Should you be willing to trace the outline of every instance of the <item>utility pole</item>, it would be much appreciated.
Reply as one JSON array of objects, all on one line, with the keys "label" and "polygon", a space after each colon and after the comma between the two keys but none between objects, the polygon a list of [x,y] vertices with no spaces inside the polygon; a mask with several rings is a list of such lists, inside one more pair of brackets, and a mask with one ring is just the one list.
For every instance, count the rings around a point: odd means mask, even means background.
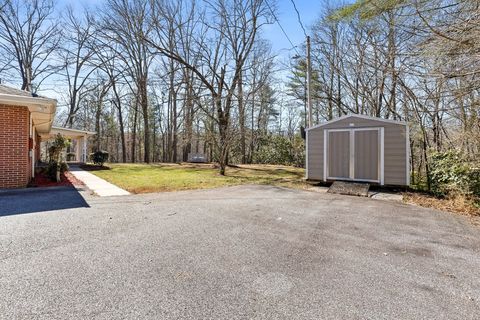
[{"label": "utility pole", "polygon": [[308,123],[307,127],[311,127],[312,125],[312,110],[311,89],[311,53],[310,36],[307,36],[306,41],[306,50],[307,78],[307,95],[308,119]]}]

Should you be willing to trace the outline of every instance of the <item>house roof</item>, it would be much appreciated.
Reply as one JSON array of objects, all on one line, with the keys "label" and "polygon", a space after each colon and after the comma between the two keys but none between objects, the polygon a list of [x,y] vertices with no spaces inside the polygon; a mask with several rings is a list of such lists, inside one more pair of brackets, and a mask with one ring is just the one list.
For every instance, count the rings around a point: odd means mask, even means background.
[{"label": "house roof", "polygon": [[30,92],[25,90],[22,90],[10,87],[0,84],[0,94],[14,95],[19,96],[48,99],[48,98],[40,96],[35,93]]},{"label": "house roof", "polygon": [[40,96],[30,92],[9,87],[4,85],[0,85],[0,104],[2,107],[15,106],[20,106],[27,107],[31,114],[32,120],[38,133],[48,133],[51,128],[57,104],[56,100]]},{"label": "house roof", "polygon": [[407,122],[388,119],[385,119],[377,117],[373,117],[365,115],[355,114],[348,114],[331,120],[306,129],[307,131],[325,126],[326,125],[330,124],[349,118],[353,117],[354,118],[358,118],[376,121],[401,125],[407,125]]}]

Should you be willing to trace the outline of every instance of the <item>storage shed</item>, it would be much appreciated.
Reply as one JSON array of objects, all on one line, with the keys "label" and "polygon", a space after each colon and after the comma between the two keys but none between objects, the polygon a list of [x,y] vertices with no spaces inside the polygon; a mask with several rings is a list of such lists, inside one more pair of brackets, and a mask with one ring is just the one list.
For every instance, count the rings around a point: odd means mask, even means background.
[{"label": "storage shed", "polygon": [[409,130],[406,122],[390,120],[354,114],[343,116],[307,129],[306,134],[306,179],[313,181],[329,181],[340,180],[366,182],[382,185],[408,186],[410,182],[409,153]]}]

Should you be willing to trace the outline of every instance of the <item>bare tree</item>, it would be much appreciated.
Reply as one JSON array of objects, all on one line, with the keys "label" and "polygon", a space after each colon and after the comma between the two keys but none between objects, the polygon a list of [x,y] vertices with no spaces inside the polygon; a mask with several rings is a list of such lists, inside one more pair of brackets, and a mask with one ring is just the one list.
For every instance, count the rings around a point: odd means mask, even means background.
[{"label": "bare tree", "polygon": [[60,33],[57,20],[53,18],[54,8],[54,2],[50,0],[6,0],[3,6],[0,10],[0,48],[4,55],[11,58],[11,64],[15,64],[15,69],[19,74],[22,82],[21,89],[31,91],[33,83],[39,86],[43,80],[58,69],[51,58],[53,52],[58,49],[58,45],[60,40]]},{"label": "bare tree", "polygon": [[[163,11],[163,4],[154,2],[155,29],[158,36],[158,42],[148,39],[149,43],[160,53],[179,62],[194,73],[210,93],[215,112],[212,116],[218,127],[218,138],[217,143],[220,174],[224,175],[228,159],[231,138],[230,123],[231,112],[234,98],[246,60],[251,52],[259,30],[269,16],[266,4],[261,0],[248,0],[242,1],[235,0],[231,1],[215,1],[209,4],[214,24],[210,24],[202,13],[199,17],[204,28],[204,32],[213,35],[209,39],[196,45],[199,50],[197,54],[202,56],[201,62],[207,64],[207,69],[188,59],[183,52],[173,51],[166,45],[163,22],[159,17],[166,17],[171,13]],[[233,58],[234,64],[228,63]]]},{"label": "bare tree", "polygon": [[65,34],[63,44],[59,52],[63,61],[69,90],[68,91],[69,99],[68,104],[69,106],[68,115],[64,125],[71,127],[74,122],[74,118],[79,109],[82,98],[86,93],[84,90],[91,76],[97,68],[92,59],[97,49],[91,41],[94,35],[93,18],[86,12],[84,18],[78,18],[71,7],[68,7],[65,21]]},{"label": "bare tree", "polygon": [[[108,0],[105,7],[105,11],[102,18],[102,24],[103,36],[106,42],[117,43],[116,54],[126,66],[126,71],[134,82],[136,89],[138,103],[141,109],[143,120],[144,144],[144,162],[149,163],[151,160],[151,152],[150,148],[151,140],[148,97],[148,82],[149,68],[153,58],[148,48],[148,45],[145,39],[147,35],[151,33],[150,16],[150,7],[147,0]],[[132,154],[132,160],[136,156]]]}]

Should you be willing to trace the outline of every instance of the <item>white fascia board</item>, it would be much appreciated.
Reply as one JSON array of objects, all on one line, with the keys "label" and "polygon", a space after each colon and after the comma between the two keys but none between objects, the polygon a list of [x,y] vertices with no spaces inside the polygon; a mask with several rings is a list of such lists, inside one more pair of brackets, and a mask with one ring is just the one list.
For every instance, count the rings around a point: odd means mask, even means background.
[{"label": "white fascia board", "polygon": [[77,129],[66,128],[54,126],[52,126],[52,131],[57,131],[61,133],[62,132],[69,134],[67,133],[77,133],[81,135],[87,135],[87,136],[91,135],[95,135],[97,134],[96,132],[83,130]]},{"label": "white fascia board", "polygon": [[7,104],[20,105],[28,107],[33,106],[43,106],[51,108],[56,108],[57,101],[53,99],[42,98],[38,97],[34,97],[20,96],[0,93],[0,104]]},{"label": "white fascia board", "polygon": [[57,101],[53,99],[40,98],[36,97],[27,97],[14,95],[4,94],[0,94],[0,104],[6,105],[26,107],[30,112],[35,126],[40,133],[45,133],[50,131],[53,122],[53,118],[56,111]]}]

